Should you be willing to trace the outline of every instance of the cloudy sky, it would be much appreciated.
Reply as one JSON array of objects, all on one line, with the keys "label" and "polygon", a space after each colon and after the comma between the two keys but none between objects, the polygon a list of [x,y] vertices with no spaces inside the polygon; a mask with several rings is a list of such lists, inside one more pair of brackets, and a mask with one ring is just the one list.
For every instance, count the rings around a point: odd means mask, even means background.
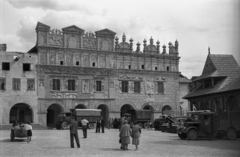
[{"label": "cloudy sky", "polygon": [[155,43],[159,40],[161,46],[166,45],[171,41],[173,43],[177,39],[179,42],[180,68],[180,72],[189,78],[201,75],[208,52],[208,45],[212,54],[232,54],[240,66],[240,33],[239,29],[240,25],[240,0],[147,0],[100,0],[8,0],[0,0],[0,43],[7,43],[7,51],[16,51],[25,52],[32,48],[36,42],[36,37],[35,28],[38,21],[50,26],[52,28],[61,29],[71,25],[75,25],[85,30],[85,32],[94,32],[102,29],[107,28],[117,33],[117,36],[121,39],[124,32],[128,41],[132,36],[135,46],[138,41],[142,44],[144,39],[148,40],[152,37]]}]

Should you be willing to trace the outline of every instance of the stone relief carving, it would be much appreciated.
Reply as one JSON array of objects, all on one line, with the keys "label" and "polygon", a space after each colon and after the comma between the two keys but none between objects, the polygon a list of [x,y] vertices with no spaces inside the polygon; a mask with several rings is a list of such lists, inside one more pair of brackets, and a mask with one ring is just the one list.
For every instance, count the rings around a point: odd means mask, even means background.
[{"label": "stone relief carving", "polygon": [[39,36],[38,46],[39,45],[45,45],[46,43],[46,37],[42,32]]},{"label": "stone relief carving", "polygon": [[99,59],[100,67],[104,68],[105,66],[105,56],[99,56]]},{"label": "stone relief carving", "polygon": [[146,93],[149,94],[153,94],[154,92],[154,83],[149,79],[148,79],[145,84],[146,86],[145,90],[146,88]]},{"label": "stone relief carving", "polygon": [[97,47],[96,44],[97,46],[97,42],[94,34],[90,32],[88,33],[86,33],[83,38],[83,48],[94,49],[98,48]]},{"label": "stone relief carving", "polygon": [[82,82],[82,93],[90,93],[90,80],[88,79],[83,79]]},{"label": "stone relief carving", "polygon": [[56,64],[56,53],[54,52],[49,52],[49,63],[52,64]]},{"label": "stone relief carving", "polygon": [[48,36],[48,44],[51,45],[59,46],[63,44],[63,36],[62,31],[61,31],[57,29],[53,29],[49,31]]},{"label": "stone relief carving", "polygon": [[118,62],[118,69],[123,69],[123,62]]},{"label": "stone relief carving", "polygon": [[136,80],[141,81],[144,79],[141,77],[137,76],[133,76],[121,75],[121,77],[120,75],[118,79],[121,80]]},{"label": "stone relief carving", "polygon": [[44,87],[44,79],[39,79],[39,87]]},{"label": "stone relief carving", "polygon": [[58,59],[60,60],[64,60],[64,53],[58,53]]},{"label": "stone relief carving", "polygon": [[85,55],[84,54],[83,59],[84,66],[89,66],[89,59],[87,55]]},{"label": "stone relief carving", "polygon": [[46,58],[46,53],[42,52],[40,54],[40,63],[43,64],[47,64],[47,58],[46,60],[47,56]]},{"label": "stone relief carving", "polygon": [[72,55],[71,53],[67,53],[66,56],[66,61],[67,65],[72,65],[73,64],[73,60]]},{"label": "stone relief carving", "polygon": [[167,80],[163,77],[156,77],[155,81],[162,81],[160,82]]}]

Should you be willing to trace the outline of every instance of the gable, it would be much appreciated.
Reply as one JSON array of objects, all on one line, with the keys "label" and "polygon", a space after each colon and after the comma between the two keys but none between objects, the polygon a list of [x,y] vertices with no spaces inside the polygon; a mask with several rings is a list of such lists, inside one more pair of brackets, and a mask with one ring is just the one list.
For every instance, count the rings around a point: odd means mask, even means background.
[{"label": "gable", "polygon": [[62,30],[67,32],[68,31],[72,31],[84,33],[82,32],[86,31],[74,25],[68,27],[62,28]]},{"label": "gable", "polygon": [[35,27],[36,30],[43,29],[49,30],[50,28],[51,27],[40,22],[38,22],[36,28]]},{"label": "gable", "polygon": [[206,74],[216,71],[216,66],[215,68],[214,64],[208,54],[207,60],[206,60],[202,74],[202,75],[205,74]]},{"label": "gable", "polygon": [[101,30],[94,32],[98,35],[107,35],[114,36],[116,33],[106,28],[106,29]]}]

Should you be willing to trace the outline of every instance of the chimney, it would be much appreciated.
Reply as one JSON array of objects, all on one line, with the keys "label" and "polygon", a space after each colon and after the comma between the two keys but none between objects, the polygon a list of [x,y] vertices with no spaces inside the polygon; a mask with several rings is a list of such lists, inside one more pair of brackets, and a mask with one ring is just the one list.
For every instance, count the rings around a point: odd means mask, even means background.
[{"label": "chimney", "polygon": [[0,51],[6,51],[7,49],[7,45],[5,44],[0,44]]}]

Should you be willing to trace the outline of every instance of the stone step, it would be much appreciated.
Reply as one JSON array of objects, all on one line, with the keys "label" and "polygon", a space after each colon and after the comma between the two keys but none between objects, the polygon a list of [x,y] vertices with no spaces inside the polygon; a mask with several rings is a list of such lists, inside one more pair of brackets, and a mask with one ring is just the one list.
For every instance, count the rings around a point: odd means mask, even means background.
[{"label": "stone step", "polygon": [[[31,124],[33,128],[33,130],[46,130],[49,128],[42,126],[43,125],[32,123],[34,124]],[[3,124],[5,125],[0,125],[0,130],[11,130],[12,126],[11,124]]]}]

